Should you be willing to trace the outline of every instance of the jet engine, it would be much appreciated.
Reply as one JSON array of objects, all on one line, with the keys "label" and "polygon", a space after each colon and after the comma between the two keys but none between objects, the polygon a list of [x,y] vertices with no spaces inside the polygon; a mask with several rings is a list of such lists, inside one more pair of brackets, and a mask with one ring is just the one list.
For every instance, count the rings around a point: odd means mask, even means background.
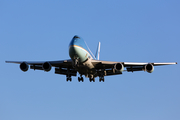
[{"label": "jet engine", "polygon": [[118,63],[114,65],[114,69],[119,72],[123,72],[124,68],[124,67],[122,63]]},{"label": "jet engine", "polygon": [[20,65],[20,69],[24,72],[26,72],[27,71],[29,67],[27,63],[26,62],[22,62]]},{"label": "jet engine", "polygon": [[147,73],[152,73],[154,70],[154,66],[150,63],[145,66],[145,71],[149,72]]},{"label": "jet engine", "polygon": [[43,70],[47,72],[50,71],[52,66],[51,65],[49,62],[45,62],[42,66]]}]

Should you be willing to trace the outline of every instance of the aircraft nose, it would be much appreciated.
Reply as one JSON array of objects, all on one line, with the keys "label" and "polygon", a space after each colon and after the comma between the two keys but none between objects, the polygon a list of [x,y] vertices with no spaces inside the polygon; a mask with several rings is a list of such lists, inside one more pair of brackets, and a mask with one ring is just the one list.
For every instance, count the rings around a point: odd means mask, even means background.
[{"label": "aircraft nose", "polygon": [[79,41],[81,38],[77,35],[75,35],[72,39],[70,43],[70,47],[72,45],[76,45]]},{"label": "aircraft nose", "polygon": [[72,44],[76,44],[80,41],[80,37],[76,35],[75,35],[72,40]]}]

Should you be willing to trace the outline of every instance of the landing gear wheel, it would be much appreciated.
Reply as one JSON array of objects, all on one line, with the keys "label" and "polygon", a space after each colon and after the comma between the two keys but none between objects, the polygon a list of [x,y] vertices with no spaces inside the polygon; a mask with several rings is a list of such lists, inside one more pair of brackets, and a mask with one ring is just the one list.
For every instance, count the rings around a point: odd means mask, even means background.
[{"label": "landing gear wheel", "polygon": [[83,76],[81,79],[82,82],[84,82]]},{"label": "landing gear wheel", "polygon": [[81,81],[79,76],[78,78],[78,82],[80,82]]},{"label": "landing gear wheel", "polygon": [[95,79],[93,78],[89,78],[89,81],[92,82],[92,81],[95,82]]},{"label": "landing gear wheel", "polygon": [[83,77],[78,77],[78,79],[79,83],[80,81],[84,82],[84,81]]},{"label": "landing gear wheel", "polygon": [[99,82],[102,82],[100,81],[104,82],[104,78],[99,78]]},{"label": "landing gear wheel", "polygon": [[72,79],[71,77],[67,77],[66,79],[67,83],[69,80],[71,83]]}]

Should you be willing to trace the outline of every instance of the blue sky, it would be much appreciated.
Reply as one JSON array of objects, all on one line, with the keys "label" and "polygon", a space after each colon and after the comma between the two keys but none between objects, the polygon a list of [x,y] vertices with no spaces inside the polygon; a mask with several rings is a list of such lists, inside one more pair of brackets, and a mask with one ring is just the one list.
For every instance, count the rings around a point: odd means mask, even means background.
[{"label": "blue sky", "polygon": [[99,83],[97,78],[95,83],[90,83],[87,78],[82,84],[78,82],[77,77],[73,77],[73,82],[66,82],[65,76],[54,74],[54,70],[47,72],[30,70],[24,73],[20,70],[18,65],[14,64],[6,64],[4,60],[61,60],[69,58],[68,51],[68,44],[74,35],[80,35],[86,42],[94,54],[99,40],[102,44],[101,49],[100,59],[103,60],[134,62],[180,62],[180,21],[180,1],[176,0],[153,0],[149,1],[139,0],[129,0],[125,1],[115,0],[96,0],[86,1],[82,0],[72,1],[73,0],[49,1],[40,0],[32,1],[22,1],[18,0],[14,1],[10,1],[1,0],[0,3],[0,61],[1,65],[0,69],[1,73],[0,78],[0,120],[37,120],[41,119],[46,120],[52,119],[57,120],[61,119],[66,120],[78,119],[79,120],[90,120],[94,119],[113,120],[167,120],[171,119],[176,120],[180,120],[180,98],[179,94],[180,88],[180,77],[179,73],[180,69],[179,64],[170,66],[156,67],[153,73],[139,72],[130,73],[125,72],[121,75],[116,76],[106,77],[104,83]]}]

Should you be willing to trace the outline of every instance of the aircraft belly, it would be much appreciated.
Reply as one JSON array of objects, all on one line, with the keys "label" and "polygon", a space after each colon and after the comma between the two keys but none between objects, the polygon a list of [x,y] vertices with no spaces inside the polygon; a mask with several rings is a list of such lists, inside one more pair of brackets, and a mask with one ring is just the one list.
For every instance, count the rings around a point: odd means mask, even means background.
[{"label": "aircraft belly", "polygon": [[81,74],[85,75],[86,76],[92,75],[96,73],[96,69],[95,71],[94,66],[91,62],[91,59],[88,59],[88,60],[81,64],[77,69],[77,71]]},{"label": "aircraft belly", "polygon": [[93,69],[94,67],[94,66],[91,61],[91,59],[88,59],[87,61],[83,63],[83,65],[90,69]]}]

